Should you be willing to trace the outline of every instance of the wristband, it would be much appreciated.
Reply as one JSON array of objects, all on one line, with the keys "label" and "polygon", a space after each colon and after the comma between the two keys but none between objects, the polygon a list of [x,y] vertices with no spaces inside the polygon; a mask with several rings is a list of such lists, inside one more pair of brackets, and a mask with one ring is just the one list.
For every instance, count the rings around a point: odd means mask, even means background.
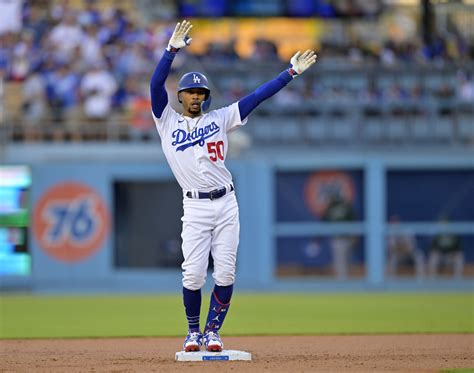
[{"label": "wristband", "polygon": [[291,67],[287,70],[288,72],[292,78],[296,77],[298,74],[294,68],[292,67]]},{"label": "wristband", "polygon": [[168,45],[166,49],[170,52],[173,53],[177,53],[179,50],[179,48],[176,48],[174,47],[169,44]]}]

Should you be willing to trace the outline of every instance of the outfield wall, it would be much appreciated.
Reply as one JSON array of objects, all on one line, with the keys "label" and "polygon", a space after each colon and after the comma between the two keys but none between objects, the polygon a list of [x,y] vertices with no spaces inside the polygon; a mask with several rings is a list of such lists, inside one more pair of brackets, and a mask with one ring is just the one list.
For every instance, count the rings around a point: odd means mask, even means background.
[{"label": "outfield wall", "polygon": [[[472,290],[472,268],[474,259],[474,158],[471,150],[393,152],[389,151],[314,151],[262,152],[255,149],[243,157],[228,160],[227,164],[233,173],[240,207],[241,235],[238,259],[237,287],[247,290],[304,290],[431,289]],[[17,146],[8,148],[5,153],[6,164],[26,164],[31,166],[30,217],[27,245],[31,258],[31,274],[25,275],[2,274],[0,278],[2,289],[30,289],[36,291],[175,292],[181,285],[179,241],[180,237],[181,193],[160,151],[155,145],[75,145]],[[458,234],[462,240],[465,264],[462,278],[453,278],[448,270],[435,277],[416,277],[412,263],[402,263],[394,276],[387,276],[386,234],[398,231],[410,232],[416,236],[417,245],[427,261],[431,236],[441,230]],[[335,235],[355,237],[349,260],[348,278],[337,278],[334,274],[330,238]],[[326,222],[323,217],[330,193],[338,192],[351,203],[355,214],[354,221],[334,224]],[[401,226],[388,225],[389,216],[400,215]],[[450,224],[441,226],[437,220],[440,215],[450,216]],[[208,275],[208,288],[213,279]]]}]

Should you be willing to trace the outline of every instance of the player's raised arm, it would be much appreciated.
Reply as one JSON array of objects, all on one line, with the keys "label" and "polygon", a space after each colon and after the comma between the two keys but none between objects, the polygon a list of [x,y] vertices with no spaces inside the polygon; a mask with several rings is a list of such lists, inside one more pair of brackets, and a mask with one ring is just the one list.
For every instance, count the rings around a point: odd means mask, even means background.
[{"label": "player's raised arm", "polygon": [[174,58],[179,49],[189,45],[192,39],[187,36],[192,28],[191,22],[183,21],[176,25],[175,29],[170,39],[169,43],[152,76],[150,83],[151,101],[153,114],[158,118],[160,118],[168,102],[168,98],[165,88],[165,82],[168,76]]},{"label": "player's raised arm", "polygon": [[306,50],[302,55],[299,50],[291,59],[289,68],[280,73],[278,77],[260,86],[252,93],[239,100],[239,108],[241,120],[245,119],[258,105],[266,99],[272,96],[288,84],[291,80],[305,71],[316,62],[317,55],[311,50]]}]

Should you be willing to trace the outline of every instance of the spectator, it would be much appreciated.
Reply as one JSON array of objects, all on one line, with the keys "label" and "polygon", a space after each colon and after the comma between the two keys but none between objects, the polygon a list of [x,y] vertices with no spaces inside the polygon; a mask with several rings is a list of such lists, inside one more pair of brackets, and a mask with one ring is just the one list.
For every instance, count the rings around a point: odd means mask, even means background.
[{"label": "spectator", "polygon": [[101,28],[99,29],[98,36],[101,44],[112,44],[118,41],[122,35],[127,25],[127,21],[123,12],[117,9],[111,9],[105,13],[102,19]]},{"label": "spectator", "polygon": [[381,90],[378,88],[376,80],[372,79],[368,82],[367,87],[360,93],[359,99],[362,104],[364,108],[363,110],[365,115],[368,117],[380,116],[382,113],[382,102],[383,96]]},{"label": "spectator", "polygon": [[92,65],[98,63],[104,62],[104,55],[97,33],[97,29],[96,25],[92,24],[85,27],[85,34],[81,43],[81,58],[84,65]]},{"label": "spectator", "polygon": [[23,1],[19,0],[9,0],[7,1],[3,0],[0,4],[1,8],[0,17],[0,35],[10,33],[16,34],[21,31],[22,25],[22,13]]},{"label": "spectator", "polygon": [[[49,78],[62,75],[62,65],[69,64],[68,69],[78,81],[81,73],[96,63],[109,63],[115,79],[122,88],[117,106],[124,106],[128,96],[135,93],[127,91],[125,81],[131,77],[138,80],[147,80],[151,61],[158,60],[174,28],[172,24],[162,18],[145,28],[133,23],[123,11],[113,8],[105,12],[100,12],[98,0],[58,0],[51,2],[24,2],[24,23],[20,33],[8,32],[0,35],[0,68],[8,80],[23,81],[38,72],[37,67],[41,66],[40,72],[46,77],[48,96],[58,121],[72,109],[58,100],[58,86],[68,86],[73,80],[60,78],[62,83],[54,82]],[[347,59],[353,64],[368,66],[375,51],[380,65],[402,67],[407,64],[435,64],[440,62],[466,63],[474,50],[455,28],[449,34],[437,35],[429,45],[417,36],[404,41],[399,39],[374,41],[357,31],[350,32],[351,28],[331,28],[323,35],[320,66],[347,68]],[[383,105],[391,100],[398,100],[396,110],[417,114],[431,110],[431,106],[426,103],[427,95],[419,90],[411,91],[407,100],[396,99],[396,90],[391,94],[383,95],[377,86],[377,76],[363,93],[357,82],[357,88],[347,81],[340,84],[341,79],[327,83],[335,74],[331,73],[329,77],[322,74],[316,78],[322,81],[312,84],[310,76],[304,83],[304,101],[318,102],[327,98],[325,105],[313,105],[311,113],[345,114],[339,107],[347,108],[353,101],[353,93],[359,94],[365,115],[378,115],[382,113]],[[452,114],[456,108],[459,113],[473,115],[474,86],[470,75],[461,73],[457,85],[452,80],[445,79],[452,87],[446,86],[434,93],[434,113],[439,114]],[[213,66],[238,60],[234,38],[227,43],[209,44],[207,53],[202,56],[202,61]],[[277,45],[267,39],[255,40],[251,61],[264,62],[279,58]],[[230,79],[215,81],[219,90],[219,85],[234,86],[232,90],[222,89],[233,97],[239,97],[242,88]],[[186,58],[183,50],[176,58],[174,65],[175,70],[183,69]],[[36,115],[25,98],[24,113],[28,122]],[[297,98],[290,91],[287,98],[277,96],[276,100],[286,103],[288,98]],[[63,91],[59,96],[69,96],[68,103],[75,92],[67,93]],[[81,11],[73,8],[82,1],[83,5]],[[32,78],[33,86],[38,82],[37,76]],[[73,105],[75,110],[79,104],[76,98]],[[377,50],[378,42],[383,48]],[[331,90],[326,87],[331,85],[335,87]]]},{"label": "spectator", "polygon": [[55,5],[51,7],[50,14],[52,19],[57,23],[61,22],[61,21],[65,16],[68,13],[72,12],[72,9],[70,5],[69,0],[60,0],[54,4]]},{"label": "spectator", "polygon": [[111,114],[112,98],[117,89],[117,82],[111,73],[106,69],[104,64],[96,63],[92,67],[84,76],[80,88],[81,94],[84,100],[84,112],[85,116],[88,120],[101,121],[107,120]]},{"label": "spectator", "polygon": [[386,93],[384,96],[384,101],[388,104],[390,108],[390,112],[395,116],[399,116],[403,115],[407,113],[408,106],[406,105],[410,103],[409,99],[408,101],[409,96],[405,89],[397,82],[396,82],[389,87],[388,88]]},{"label": "spectator", "polygon": [[458,76],[457,93],[457,97],[460,102],[469,104],[474,105],[474,84],[471,73],[459,71],[457,75]]},{"label": "spectator", "polygon": [[450,83],[444,82],[434,90],[434,94],[437,100],[437,106],[438,114],[442,116],[449,116],[453,114],[454,108],[454,103],[452,99],[455,98],[455,90]]},{"label": "spectator", "polygon": [[304,85],[302,91],[303,100],[306,102],[311,102],[314,98],[318,96],[320,92],[319,91],[320,89],[319,84],[317,84],[311,76],[304,80]]},{"label": "spectator", "polygon": [[127,21],[125,28],[120,38],[120,40],[124,42],[127,46],[132,46],[138,44],[145,46],[149,41],[150,37],[146,31],[137,27],[133,22]]},{"label": "spectator", "polygon": [[21,37],[20,41],[16,44],[13,50],[12,61],[10,75],[10,79],[16,81],[24,81],[26,78],[30,70],[31,57],[33,54],[33,40],[32,35],[27,32],[23,32],[20,37]]},{"label": "spectator", "polygon": [[[448,267],[452,267],[453,278],[461,278],[463,273],[464,263],[464,258],[462,246],[460,238],[457,235],[450,233],[443,232],[434,237],[431,243],[429,257],[428,267],[430,276],[433,278],[439,274],[440,269],[440,265]],[[449,222],[449,219],[443,217],[440,221],[441,225],[440,230],[444,230]]]},{"label": "spectator", "polygon": [[349,48],[348,53],[348,59],[350,63],[354,66],[360,66],[362,65],[364,61],[364,57],[362,49],[360,47],[359,43],[356,43]]},{"label": "spectator", "polygon": [[238,61],[239,57],[235,49],[235,41],[234,39],[226,43],[221,42],[209,43],[207,51],[203,56],[206,60],[209,60],[215,62],[219,62],[226,63],[234,61]]},{"label": "spectator", "polygon": [[9,71],[11,63],[11,52],[10,44],[9,40],[11,39],[7,36],[9,34],[5,34],[1,35],[0,33],[0,71],[2,78],[7,77],[7,72]]},{"label": "spectator", "polygon": [[116,72],[118,77],[122,80],[129,76],[134,75],[139,76],[143,76],[147,74],[150,68],[150,61],[147,55],[146,49],[143,45],[139,44],[134,44],[131,48],[127,48],[126,45],[122,45],[123,51],[118,57],[116,64]]},{"label": "spectator", "polygon": [[141,87],[138,81],[132,77],[126,80],[125,84],[128,95],[126,104],[126,108],[128,116],[127,122],[130,124],[130,135],[133,140],[140,140],[151,137],[156,136],[156,130],[154,124],[149,118],[151,101],[148,92],[147,85],[145,88]]},{"label": "spectator", "polygon": [[59,66],[58,70],[47,74],[47,86],[48,100],[52,110],[53,117],[53,121],[60,122],[66,121],[69,123],[77,118],[78,90],[80,78],[76,72],[72,70],[69,64],[64,63]]},{"label": "spectator", "polygon": [[79,14],[78,18],[79,22],[82,26],[87,27],[92,25],[96,26],[100,24],[101,18],[100,12],[97,8],[97,0],[83,0],[84,4],[84,8]]},{"label": "spectator", "polygon": [[424,57],[436,63],[442,63],[446,55],[446,42],[442,35],[438,34],[432,38],[430,43],[425,45],[423,51]]},{"label": "spectator", "polygon": [[349,114],[350,106],[352,99],[350,95],[350,92],[341,85],[335,85],[326,90],[324,100],[328,108],[328,112],[331,116],[336,117],[343,117]]},{"label": "spectator", "polygon": [[397,270],[400,266],[409,265],[415,267],[415,274],[418,279],[423,279],[425,272],[424,256],[422,251],[417,246],[415,236],[409,233],[399,231],[400,218],[396,215],[390,216],[390,223],[392,230],[397,230],[388,236],[387,248],[388,250],[388,272],[389,276],[396,276]]},{"label": "spectator", "polygon": [[75,14],[71,11],[68,11],[60,23],[53,28],[49,36],[49,41],[53,48],[55,56],[57,61],[66,62],[70,62],[70,57],[74,49],[79,47],[84,39],[84,35],[80,26],[77,22]]},{"label": "spectator", "polygon": [[46,10],[37,5],[29,7],[29,15],[25,22],[24,29],[29,32],[33,35],[33,43],[35,47],[39,47],[42,40],[49,30],[50,25],[47,19],[47,14]]},{"label": "spectator", "polygon": [[383,66],[391,67],[395,66],[397,62],[397,58],[395,53],[394,50],[393,42],[391,41],[387,41],[381,50],[379,54],[380,61]]},{"label": "spectator", "polygon": [[28,128],[28,132],[36,135],[28,136],[29,137],[37,137],[37,133],[40,129],[39,127],[46,115],[47,109],[46,87],[42,76],[36,71],[28,76],[23,86],[23,103],[22,107],[23,111],[23,116]]},{"label": "spectator", "polygon": [[273,42],[266,40],[261,39],[257,39],[254,43],[254,48],[252,53],[250,57],[250,60],[257,62],[274,61],[279,60],[278,52],[276,46]]},{"label": "spectator", "polygon": [[[349,271],[349,266],[353,249],[357,241],[356,236],[346,235],[335,235],[330,238],[330,243],[332,254],[334,271],[336,278],[342,280],[347,279]],[[335,193],[331,197],[330,201],[326,210],[323,215],[322,219],[327,222],[350,222],[355,220],[355,213],[352,204],[343,198],[339,193]]]},{"label": "spectator", "polygon": [[416,83],[410,88],[409,99],[406,106],[408,110],[411,115],[419,116],[427,114],[427,107],[428,105],[426,92],[424,88],[420,83]]},{"label": "spectator", "polygon": [[151,40],[150,41],[150,46],[153,52],[153,58],[157,60],[161,58],[162,53],[162,49],[166,47],[168,43],[169,38],[173,31],[175,26],[174,23],[167,23],[157,22],[157,24],[152,28],[152,32],[150,36]]}]

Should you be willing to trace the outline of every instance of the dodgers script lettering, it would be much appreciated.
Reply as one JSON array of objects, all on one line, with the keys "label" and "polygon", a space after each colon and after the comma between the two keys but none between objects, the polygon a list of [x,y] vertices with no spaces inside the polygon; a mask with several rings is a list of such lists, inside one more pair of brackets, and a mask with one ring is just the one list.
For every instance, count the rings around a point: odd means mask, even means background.
[{"label": "dodgers script lettering", "polygon": [[202,128],[196,128],[191,132],[189,133],[184,130],[180,129],[175,130],[172,134],[173,139],[172,146],[177,146],[175,151],[183,151],[189,147],[191,147],[195,145],[204,146],[205,140],[211,137],[220,131],[220,127],[214,122],[211,122],[210,124]]}]

